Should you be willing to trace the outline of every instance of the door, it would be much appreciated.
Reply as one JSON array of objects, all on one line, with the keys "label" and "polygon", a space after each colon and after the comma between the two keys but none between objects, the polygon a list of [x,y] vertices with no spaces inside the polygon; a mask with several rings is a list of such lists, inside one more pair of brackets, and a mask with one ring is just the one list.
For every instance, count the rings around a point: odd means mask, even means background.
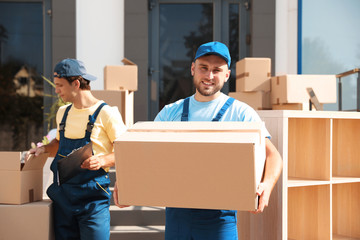
[{"label": "door", "polygon": [[149,14],[150,18],[149,31],[150,35],[149,39],[150,43],[149,58],[149,76],[150,86],[149,91],[150,114],[149,119],[154,119],[156,115],[165,105],[186,97],[192,95],[195,91],[192,78],[190,71],[191,63],[195,55],[197,48],[203,43],[211,41],[220,41],[224,43],[229,47],[232,59],[231,69],[232,71],[231,77],[222,90],[225,94],[231,91],[235,91],[235,63],[240,59],[249,55],[249,26],[250,6],[248,1],[242,0],[199,0],[195,1],[157,0],[149,1]]}]

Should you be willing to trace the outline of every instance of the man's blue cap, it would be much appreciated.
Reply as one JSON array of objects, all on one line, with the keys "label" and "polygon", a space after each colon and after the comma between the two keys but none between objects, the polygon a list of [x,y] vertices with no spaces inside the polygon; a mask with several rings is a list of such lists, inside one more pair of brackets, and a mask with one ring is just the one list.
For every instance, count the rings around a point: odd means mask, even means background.
[{"label": "man's blue cap", "polygon": [[67,77],[80,76],[89,81],[92,81],[97,79],[98,78],[94,76],[87,73],[84,65],[83,62],[75,59],[69,59],[69,58],[63,60],[56,65],[54,69],[54,77],[60,77],[58,78]]},{"label": "man's blue cap", "polygon": [[209,43],[202,44],[198,49],[195,56],[194,61],[200,57],[207,55],[216,55],[221,57],[225,60],[228,65],[228,66],[230,69],[231,59],[228,47],[224,44],[220,42],[207,42]]}]

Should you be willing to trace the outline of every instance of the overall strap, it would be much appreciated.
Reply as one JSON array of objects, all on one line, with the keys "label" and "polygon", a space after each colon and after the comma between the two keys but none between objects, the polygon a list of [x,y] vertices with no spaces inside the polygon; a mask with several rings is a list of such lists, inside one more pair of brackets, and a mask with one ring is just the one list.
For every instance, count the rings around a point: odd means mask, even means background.
[{"label": "overall strap", "polygon": [[65,111],[62,119],[60,124],[59,125],[59,131],[60,137],[63,137],[64,135],[66,121],[68,114],[68,113],[72,106],[72,104],[68,106]]},{"label": "overall strap", "polygon": [[228,108],[229,108],[234,101],[235,99],[231,97],[230,97],[222,107],[218,113],[215,118],[212,119],[212,121],[219,121]]},{"label": "overall strap", "polygon": [[90,138],[93,127],[97,117],[103,106],[108,105],[105,102],[101,104],[92,115],[89,115],[89,123],[88,121],[87,126],[85,136],[88,140],[89,142],[90,140]]},{"label": "overall strap", "polygon": [[188,97],[184,100],[183,107],[183,111],[181,117],[181,121],[188,121],[189,111],[189,105],[190,97]]}]

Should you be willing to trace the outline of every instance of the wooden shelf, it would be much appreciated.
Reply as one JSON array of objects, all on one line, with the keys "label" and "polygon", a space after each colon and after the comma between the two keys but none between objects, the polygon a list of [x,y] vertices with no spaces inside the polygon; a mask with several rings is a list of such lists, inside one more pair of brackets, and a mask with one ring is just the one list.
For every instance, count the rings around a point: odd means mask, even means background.
[{"label": "wooden shelf", "polygon": [[348,237],[348,239],[360,239],[360,206],[359,202],[360,194],[360,183],[345,183],[343,184],[334,184],[332,187],[332,218],[333,234],[336,236]]},{"label": "wooden shelf", "polygon": [[360,177],[360,143],[359,139],[360,127],[360,119],[333,119],[333,162],[332,166],[333,170],[333,176],[339,176]]},{"label": "wooden shelf", "polygon": [[345,236],[337,235],[333,235],[333,238],[331,239],[336,240],[359,240],[359,238],[352,238]]},{"label": "wooden shelf", "polygon": [[330,239],[331,233],[330,208],[331,210],[330,199],[330,185],[322,185],[318,186],[312,186],[292,188],[288,188],[288,238],[297,239]]},{"label": "wooden shelf", "polygon": [[290,118],[288,121],[288,177],[296,178],[330,180],[330,121],[329,119],[299,118]]},{"label": "wooden shelf", "polygon": [[279,151],[283,159],[283,172],[272,193],[268,208],[261,214],[255,216],[240,212],[239,229],[242,238],[251,240],[262,239],[290,240],[297,239],[353,240],[360,239],[360,138],[360,113],[353,112],[300,111],[277,110],[273,111],[257,111],[272,136],[271,140]]},{"label": "wooden shelf", "polygon": [[292,178],[289,178],[287,182],[289,188],[290,187],[297,187],[308,186],[325,185],[330,184],[330,181],[319,180],[311,179]]},{"label": "wooden shelf", "polygon": [[334,184],[349,183],[354,183],[359,182],[360,184],[360,178],[350,177],[332,177],[332,181],[330,181]]}]

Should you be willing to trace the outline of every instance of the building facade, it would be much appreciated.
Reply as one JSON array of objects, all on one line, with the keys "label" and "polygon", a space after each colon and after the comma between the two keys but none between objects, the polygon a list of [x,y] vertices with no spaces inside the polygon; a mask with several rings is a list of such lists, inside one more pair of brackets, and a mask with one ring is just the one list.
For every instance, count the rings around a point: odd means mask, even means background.
[{"label": "building facade", "polygon": [[[359,0],[332,0],[159,0],[0,0],[0,63],[3,75],[9,63],[14,62],[35,68],[40,75],[51,78],[53,66],[63,58],[77,58],[84,62],[89,72],[97,76],[98,80],[91,85],[93,90],[102,90],[104,86],[103,69],[106,65],[120,65],[122,59],[126,57],[138,65],[138,90],[135,94],[135,121],[146,120],[153,120],[157,113],[164,105],[194,93],[190,71],[190,66],[197,47],[202,43],[208,41],[221,41],[229,46],[232,57],[232,80],[222,89],[226,93],[235,89],[235,62],[245,57],[269,57],[272,62],[272,75],[291,74],[337,74],[358,67],[360,63],[360,34],[356,30],[360,20],[356,13],[360,10]],[[350,76],[344,82],[343,109],[353,109],[356,101],[357,76]],[[52,98],[44,97],[45,114],[53,102]],[[44,82],[44,94],[53,94],[53,87]],[[337,110],[337,103],[324,107],[328,110]]]}]

